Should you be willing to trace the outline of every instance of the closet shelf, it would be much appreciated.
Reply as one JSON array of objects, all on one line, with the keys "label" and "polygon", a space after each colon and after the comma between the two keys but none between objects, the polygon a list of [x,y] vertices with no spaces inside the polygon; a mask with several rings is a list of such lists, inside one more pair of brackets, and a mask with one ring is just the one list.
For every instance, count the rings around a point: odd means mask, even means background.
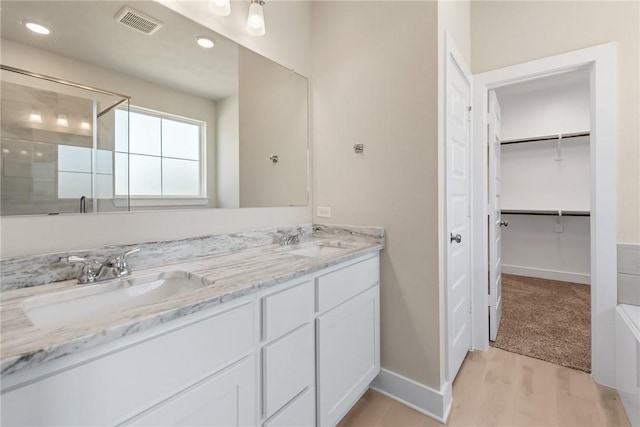
[{"label": "closet shelf", "polygon": [[589,131],[582,131],[584,132],[579,132],[560,134],[535,137],[520,139],[514,139],[501,141],[501,145],[515,144],[522,143],[534,142],[543,141],[548,141],[562,139],[566,139],[582,137],[591,135]]},{"label": "closet shelf", "polygon": [[589,217],[591,212],[587,211],[580,211],[548,210],[501,210],[501,214],[516,215],[535,215],[558,216],[576,216]]}]

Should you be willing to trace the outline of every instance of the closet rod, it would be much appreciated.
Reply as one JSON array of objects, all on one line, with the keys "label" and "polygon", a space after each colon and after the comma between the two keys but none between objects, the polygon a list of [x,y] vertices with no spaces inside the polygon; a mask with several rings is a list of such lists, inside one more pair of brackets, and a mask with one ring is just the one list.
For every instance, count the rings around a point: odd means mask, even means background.
[{"label": "closet rod", "polygon": [[556,211],[534,210],[501,210],[501,214],[516,215],[535,215],[558,216],[575,216],[586,217],[590,216],[590,212],[586,211]]},{"label": "closet rod", "polygon": [[582,132],[569,133],[557,135],[549,135],[531,138],[506,140],[501,141],[501,145],[515,144],[522,143],[542,141],[556,140],[560,137],[563,139],[580,137],[589,136],[590,132],[586,131]]}]

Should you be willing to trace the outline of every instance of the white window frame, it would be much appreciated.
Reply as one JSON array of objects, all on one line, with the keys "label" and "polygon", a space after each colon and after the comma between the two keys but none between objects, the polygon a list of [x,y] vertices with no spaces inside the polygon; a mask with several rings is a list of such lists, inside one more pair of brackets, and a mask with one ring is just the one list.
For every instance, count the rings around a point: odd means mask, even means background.
[{"label": "white window frame", "polygon": [[[115,185],[116,167],[116,163],[114,158],[114,204],[117,206],[125,206],[128,202],[131,207],[158,206],[186,206],[208,205],[207,188],[207,122],[205,121],[155,110],[138,106],[130,105],[127,107],[118,109],[129,113],[137,113],[149,116],[176,121],[199,126],[200,128],[199,155],[199,166],[200,194],[196,196],[156,195],[128,195],[117,194]],[[118,153],[130,155],[133,154],[128,150],[127,152],[117,151],[114,145],[114,155]],[[162,150],[160,156],[148,155],[150,157],[157,157],[161,159],[165,158],[174,159],[174,157],[170,157],[162,156]],[[127,142],[128,148],[130,145],[130,119],[128,123],[129,137]],[[129,182],[127,187],[130,189]],[[129,173],[128,180],[130,180]]]}]

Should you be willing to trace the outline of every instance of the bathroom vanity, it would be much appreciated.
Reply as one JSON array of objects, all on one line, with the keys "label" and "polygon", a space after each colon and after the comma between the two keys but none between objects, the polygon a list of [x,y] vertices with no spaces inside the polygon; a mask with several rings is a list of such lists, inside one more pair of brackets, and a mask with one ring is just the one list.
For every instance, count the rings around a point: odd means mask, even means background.
[{"label": "bathroom vanity", "polygon": [[379,252],[384,245],[379,242],[312,239],[287,249],[274,245],[243,250],[185,263],[148,269],[134,273],[126,287],[135,290],[137,286],[165,286],[164,279],[191,281],[197,283],[186,292],[172,294],[147,304],[110,314],[100,306],[100,291],[78,297],[94,308],[96,314],[87,313],[84,320],[63,318],[53,322],[34,308],[44,304],[67,304],[65,295],[105,285],[80,285],[70,282],[4,292],[3,328],[2,379],[2,425],[129,425],[294,426],[335,425],[364,393],[380,369],[379,313]]}]

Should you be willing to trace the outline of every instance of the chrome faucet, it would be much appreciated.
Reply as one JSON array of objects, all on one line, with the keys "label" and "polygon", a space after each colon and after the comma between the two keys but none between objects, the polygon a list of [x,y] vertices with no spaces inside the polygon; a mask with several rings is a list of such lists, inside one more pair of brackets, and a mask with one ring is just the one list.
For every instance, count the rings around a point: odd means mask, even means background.
[{"label": "chrome faucet", "polygon": [[298,228],[295,233],[287,234],[289,233],[283,233],[279,242],[280,246],[286,246],[299,243],[300,239],[303,235],[304,234],[302,228]]},{"label": "chrome faucet", "polygon": [[132,254],[139,252],[140,248],[135,248],[118,255],[109,257],[102,263],[94,259],[88,259],[75,256],[68,256],[67,263],[82,263],[83,265],[80,275],[78,277],[78,283],[83,284],[90,284],[128,276],[131,272],[127,262],[126,257]]}]

